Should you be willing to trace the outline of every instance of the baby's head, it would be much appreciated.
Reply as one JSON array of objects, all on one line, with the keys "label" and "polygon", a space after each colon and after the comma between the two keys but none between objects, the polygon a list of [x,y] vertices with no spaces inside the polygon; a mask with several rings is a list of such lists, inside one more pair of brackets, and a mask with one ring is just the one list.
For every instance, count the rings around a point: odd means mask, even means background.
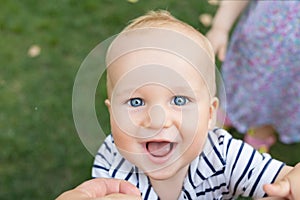
[{"label": "baby's head", "polygon": [[156,12],[152,11],[146,15],[136,19],[129,25],[114,39],[107,53],[107,83],[108,97],[106,101],[110,114],[111,127],[116,146],[122,155],[149,175],[150,179],[167,179],[180,171],[185,170],[191,161],[200,154],[206,141],[207,133],[214,123],[214,114],[219,102],[214,96],[216,91],[215,80],[214,53],[207,39],[195,29],[171,16],[167,11]]},{"label": "baby's head", "polygon": [[[214,96],[216,91],[215,78],[215,71],[214,67],[208,66],[215,63],[214,54],[213,48],[207,38],[198,31],[191,26],[179,20],[172,16],[169,12],[162,10],[159,11],[149,11],[146,15],[139,17],[135,19],[126,27],[123,30],[113,43],[107,56],[107,64],[108,66],[117,58],[122,54],[127,53],[134,50],[147,47],[147,48],[151,47],[162,48],[163,50],[163,46],[156,47],[154,43],[159,43],[163,41],[167,38],[171,42],[174,38],[173,45],[175,46],[168,46],[167,50],[172,51],[176,51],[176,49],[171,49],[176,47],[180,41],[176,41],[176,39],[181,39],[183,37],[190,42],[194,43],[201,51],[192,52],[190,48],[189,44],[184,44],[184,50],[188,50],[191,57],[194,55],[196,56],[201,53],[206,55],[205,60],[200,61],[202,62],[206,61],[211,63],[206,65],[198,66],[193,67],[199,67],[198,70],[204,67],[211,67],[208,69],[203,69],[206,70],[203,75],[206,76],[206,79],[210,78],[211,80],[207,82],[208,86],[210,90],[211,95]],[[150,32],[156,32],[155,36],[161,36],[158,38],[154,38],[148,37],[148,42],[142,41],[145,38],[140,38],[140,41],[136,41],[138,36]],[[108,72],[108,86],[108,96],[110,96],[112,87],[110,83],[110,77]],[[127,37],[132,34],[131,38]],[[176,53],[182,53],[177,51]],[[109,67],[108,70],[109,73]]]}]

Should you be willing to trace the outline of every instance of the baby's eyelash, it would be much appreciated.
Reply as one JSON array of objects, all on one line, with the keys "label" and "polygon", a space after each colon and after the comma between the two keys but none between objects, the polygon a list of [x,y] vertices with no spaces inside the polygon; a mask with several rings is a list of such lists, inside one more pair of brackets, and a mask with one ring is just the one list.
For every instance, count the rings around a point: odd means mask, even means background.
[{"label": "baby's eyelash", "polygon": [[183,106],[190,102],[190,99],[188,97],[182,96],[174,96],[171,101],[171,104],[178,106]]},{"label": "baby's eyelash", "polygon": [[134,107],[138,107],[146,105],[145,104],[144,100],[141,98],[132,98],[128,100],[127,103],[129,106]]}]

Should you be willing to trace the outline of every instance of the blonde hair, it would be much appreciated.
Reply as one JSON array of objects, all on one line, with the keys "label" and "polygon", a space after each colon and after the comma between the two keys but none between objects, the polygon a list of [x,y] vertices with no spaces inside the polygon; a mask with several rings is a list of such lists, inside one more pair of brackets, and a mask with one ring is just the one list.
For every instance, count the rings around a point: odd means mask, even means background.
[{"label": "blonde hair", "polygon": [[[168,11],[164,10],[159,10],[157,11],[150,11],[144,15],[130,21],[129,25],[124,28],[123,31],[127,31],[140,28],[144,28],[151,27],[151,28],[158,27],[162,27],[178,25],[180,29],[181,28],[185,28],[185,29],[193,34],[193,39],[197,41],[204,49],[213,62],[214,64],[215,62],[214,57],[214,52],[212,46],[207,38],[194,28],[186,23],[183,22],[179,20],[170,14]],[[184,31],[181,29],[177,30],[180,31]]]}]

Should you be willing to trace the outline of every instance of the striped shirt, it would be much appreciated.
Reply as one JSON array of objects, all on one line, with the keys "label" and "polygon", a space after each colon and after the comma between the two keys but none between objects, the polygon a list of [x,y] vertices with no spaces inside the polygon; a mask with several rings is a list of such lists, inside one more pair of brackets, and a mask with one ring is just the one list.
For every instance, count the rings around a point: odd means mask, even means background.
[{"label": "striped shirt", "polygon": [[[192,200],[209,199],[213,200],[218,199],[233,199],[238,196],[244,196],[258,198],[264,197],[265,194],[262,188],[263,184],[275,182],[274,181],[284,165],[283,163],[271,158],[269,154],[261,154],[254,149],[249,145],[240,140],[235,139],[226,131],[222,129],[216,129],[209,132],[208,137],[203,149],[202,153],[198,156],[190,163],[187,175],[184,181],[181,193],[178,199],[187,199]],[[114,143],[112,135],[109,135],[106,139],[96,155],[92,171],[92,176],[97,177],[116,178],[126,180],[138,187],[142,194],[143,199],[155,200],[159,198],[152,187],[148,177],[135,166],[121,156]]]}]

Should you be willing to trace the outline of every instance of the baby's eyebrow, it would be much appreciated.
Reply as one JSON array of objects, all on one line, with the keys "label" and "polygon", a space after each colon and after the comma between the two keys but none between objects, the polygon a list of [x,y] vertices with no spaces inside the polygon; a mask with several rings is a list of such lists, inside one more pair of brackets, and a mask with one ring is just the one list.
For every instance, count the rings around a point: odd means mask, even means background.
[{"label": "baby's eyebrow", "polygon": [[117,97],[121,96],[125,96],[130,97],[133,93],[137,91],[138,87],[134,86],[136,87],[132,86],[133,87],[128,86],[128,87],[121,88],[115,89],[117,88],[113,88],[112,92],[113,96]]},{"label": "baby's eyebrow", "polygon": [[189,86],[185,86],[179,85],[181,86],[175,86],[170,88],[170,91],[174,93],[189,93],[193,94],[197,92],[200,92],[200,89],[193,88]]},{"label": "baby's eyebrow", "polygon": [[175,86],[171,88],[172,90],[176,92],[177,91],[189,91],[193,89],[190,87],[179,85],[181,86]]},{"label": "baby's eyebrow", "polygon": [[[197,89],[185,86],[179,85],[178,86],[174,86],[170,87],[166,86],[162,86],[164,87],[170,91],[173,95],[177,95],[190,96],[190,97],[195,96],[196,93],[200,94],[199,93],[202,91],[199,89]],[[113,96],[117,97],[124,96],[130,97],[134,92],[138,92],[138,88],[136,87],[126,87],[126,88],[119,90],[114,90],[113,92]]]}]

